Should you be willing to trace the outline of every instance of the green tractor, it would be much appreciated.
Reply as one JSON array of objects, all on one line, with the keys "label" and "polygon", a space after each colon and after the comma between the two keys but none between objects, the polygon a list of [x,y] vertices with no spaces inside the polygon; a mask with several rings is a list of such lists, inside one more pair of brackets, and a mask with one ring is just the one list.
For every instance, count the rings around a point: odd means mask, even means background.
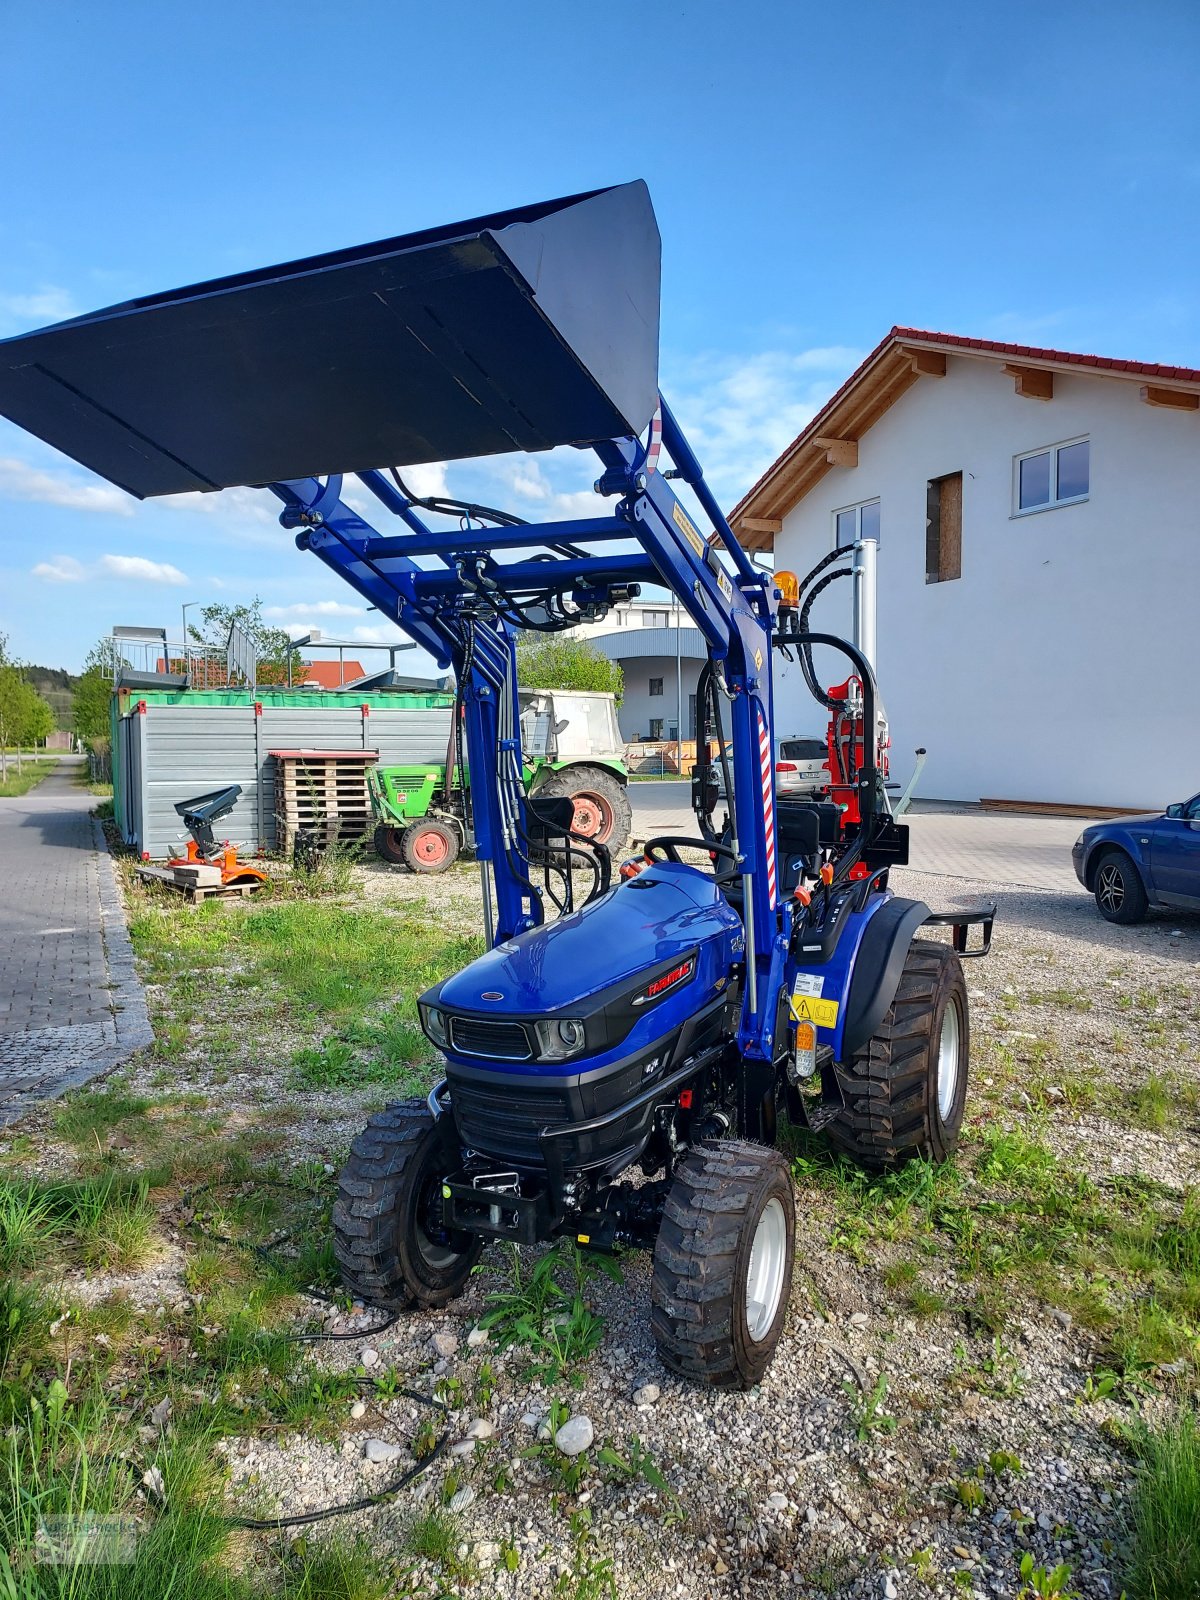
[{"label": "green tractor", "polygon": [[[606,846],[614,857],[624,848],[633,826],[623,748],[612,694],[594,692],[519,690],[524,780],[529,795],[573,799],[575,831]],[[416,872],[434,873],[449,869],[462,850],[473,846],[470,818],[470,772],[458,770],[452,748],[445,763],[382,765],[368,769],[368,782],[375,824],[374,845],[382,858]]]}]

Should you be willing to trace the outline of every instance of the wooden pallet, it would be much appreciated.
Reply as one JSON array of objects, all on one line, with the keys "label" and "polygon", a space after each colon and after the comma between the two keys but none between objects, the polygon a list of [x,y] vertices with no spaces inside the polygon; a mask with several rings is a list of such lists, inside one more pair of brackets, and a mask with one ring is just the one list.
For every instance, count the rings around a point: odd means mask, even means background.
[{"label": "wooden pallet", "polygon": [[263,885],[259,882],[240,884],[222,884],[199,886],[175,875],[171,869],[144,865],[137,868],[137,876],[144,881],[160,883],[180,893],[193,905],[209,898],[223,899],[246,899]]},{"label": "wooden pallet", "polygon": [[278,848],[290,857],[300,831],[316,834],[325,842],[355,842],[369,833],[374,825],[366,774],[368,766],[378,761],[378,751],[289,750],[269,752],[275,758],[275,805]]}]

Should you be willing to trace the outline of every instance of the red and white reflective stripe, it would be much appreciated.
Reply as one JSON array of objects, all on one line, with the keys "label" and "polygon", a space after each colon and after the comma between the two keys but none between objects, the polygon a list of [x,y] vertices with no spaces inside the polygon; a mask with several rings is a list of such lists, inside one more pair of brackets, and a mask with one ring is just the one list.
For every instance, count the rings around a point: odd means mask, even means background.
[{"label": "red and white reflective stripe", "polygon": [[777,886],[776,854],[771,751],[770,739],[761,706],[757,711],[759,734],[759,745],[763,803],[766,862],[769,904],[773,908],[776,902]]},{"label": "red and white reflective stripe", "polygon": [[644,467],[647,476],[657,470],[658,461],[662,444],[662,418],[660,405],[656,410],[650,424],[650,429],[646,460]]}]

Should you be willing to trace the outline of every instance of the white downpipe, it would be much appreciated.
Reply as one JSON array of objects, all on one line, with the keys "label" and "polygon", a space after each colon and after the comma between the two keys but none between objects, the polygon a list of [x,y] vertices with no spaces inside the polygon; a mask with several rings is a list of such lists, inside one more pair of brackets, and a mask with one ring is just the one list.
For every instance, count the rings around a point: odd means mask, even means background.
[{"label": "white downpipe", "polygon": [[856,540],[852,565],[854,602],[852,642],[866,658],[873,671],[877,674],[877,564],[878,544],[874,539]]}]

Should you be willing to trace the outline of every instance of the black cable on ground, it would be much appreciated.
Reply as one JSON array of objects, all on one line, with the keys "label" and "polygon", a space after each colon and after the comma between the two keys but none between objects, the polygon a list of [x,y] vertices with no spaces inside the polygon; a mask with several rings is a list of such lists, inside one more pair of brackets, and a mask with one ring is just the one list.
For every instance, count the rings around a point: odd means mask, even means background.
[{"label": "black cable on ground", "polygon": [[[311,1525],[331,1518],[374,1507],[388,1501],[429,1470],[446,1451],[451,1433],[446,1427],[428,1455],[411,1465],[396,1479],[371,1495],[306,1512],[263,1519],[226,1515],[223,1519],[228,1525],[254,1531],[277,1531],[290,1527]],[[195,1223],[194,1218],[182,1226],[210,1242],[244,1250],[277,1272],[283,1267],[271,1248],[256,1242],[235,1239]],[[398,1312],[389,1311],[384,1321],[370,1328],[339,1332],[294,1333],[280,1336],[285,1342],[308,1343],[359,1340],[374,1337],[398,1322]],[[180,1204],[187,1209],[197,1197],[216,1188],[240,1186],[237,1179],[224,1184],[212,1179],[185,1192]],[[388,1398],[403,1396],[446,1415],[446,1408],[436,1399],[404,1386]],[[274,1188],[289,1192],[317,1195],[319,1191],[278,1180],[247,1179],[255,1188]],[[312,1284],[297,1292],[324,1303],[337,1306],[336,1298]],[[370,1379],[362,1379],[361,1384],[372,1387]]]}]

